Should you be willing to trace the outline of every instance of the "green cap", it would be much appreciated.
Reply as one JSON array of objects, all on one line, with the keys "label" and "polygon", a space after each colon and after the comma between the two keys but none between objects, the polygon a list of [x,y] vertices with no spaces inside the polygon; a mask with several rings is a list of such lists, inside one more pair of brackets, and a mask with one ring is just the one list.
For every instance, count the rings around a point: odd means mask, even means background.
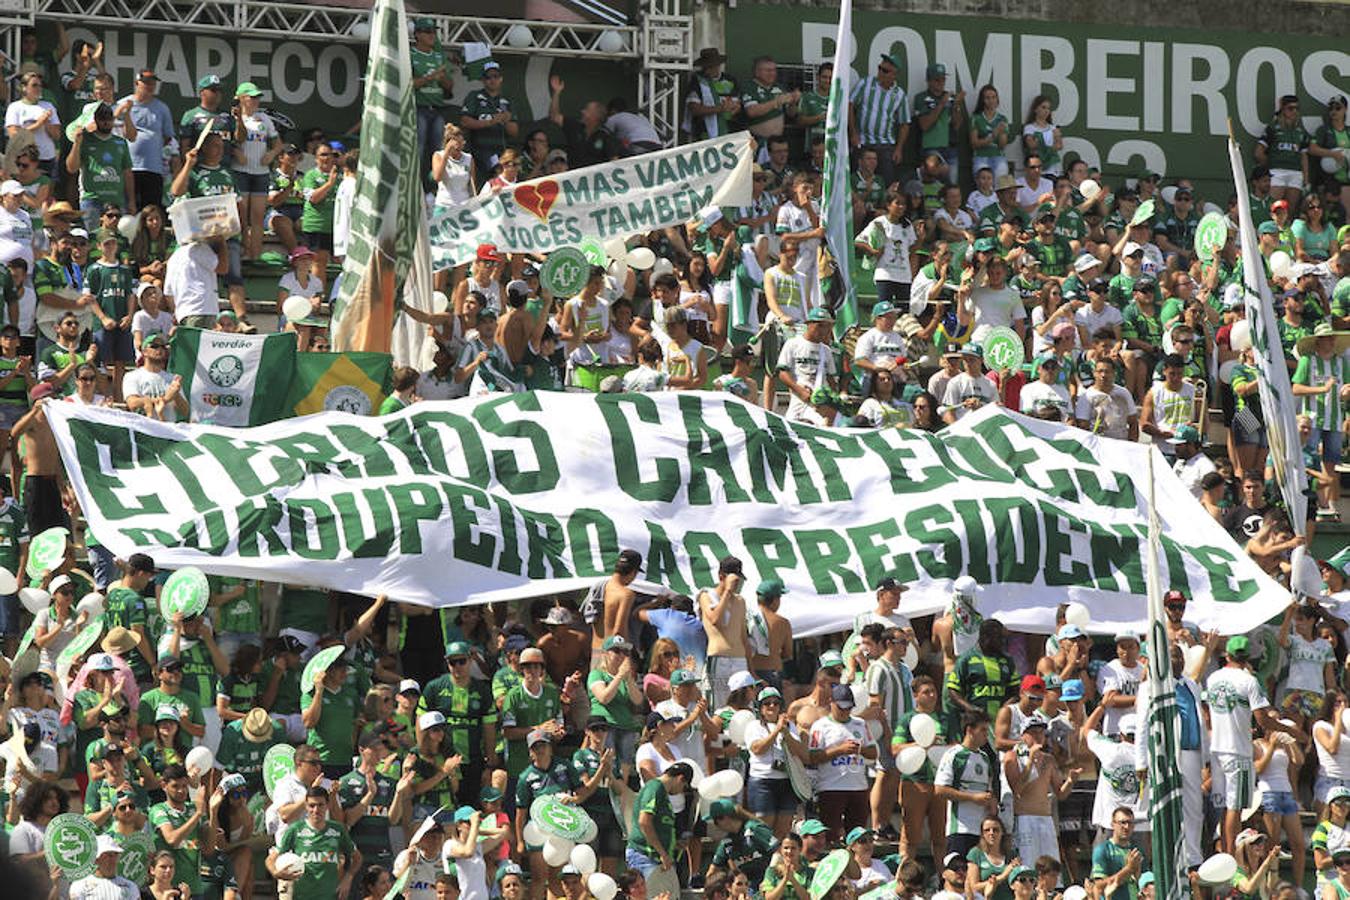
[{"label": "green cap", "polygon": [[468,657],[471,653],[471,647],[467,642],[461,641],[455,641],[446,645],[444,656],[448,658],[455,657]]},{"label": "green cap", "polygon": [[1269,234],[1278,235],[1280,231],[1278,224],[1271,220],[1268,220],[1261,223],[1257,229],[1258,234]]},{"label": "green cap", "polygon": [[881,59],[895,67],[898,70],[902,67],[895,56],[889,53],[881,53]]},{"label": "green cap", "polygon": [[756,698],[756,702],[762,703],[769,699],[777,699],[781,701],[783,697],[782,693],[776,688],[769,686],[762,689]]},{"label": "green cap", "polygon": [[695,683],[697,679],[694,673],[690,670],[681,668],[674,671],[671,675],[669,681],[672,686],[679,686],[681,685]]},{"label": "green cap", "polygon": [[1225,646],[1225,653],[1230,656],[1244,657],[1248,654],[1250,647],[1250,641],[1245,635],[1237,635],[1229,638]]},{"label": "green cap", "polygon": [[759,583],[756,591],[757,595],[763,597],[777,597],[781,596],[787,592],[785,585],[780,579],[767,579]]},{"label": "green cap", "polygon": [[500,801],[503,797],[502,791],[490,785],[485,785],[480,792],[480,802],[487,803]]},{"label": "green cap", "polygon": [[856,826],[847,833],[845,843],[846,846],[851,846],[855,843],[864,838],[874,836],[875,832],[872,829],[861,826]]},{"label": "green cap", "polygon": [[1057,215],[1054,205],[1050,203],[1043,203],[1038,206],[1034,212],[1034,218],[1039,219],[1048,215],[1053,217]]},{"label": "green cap", "polygon": [[712,821],[717,818],[727,816],[733,816],[736,812],[736,802],[730,798],[719,798],[710,805],[708,814],[704,817],[704,821]]},{"label": "green cap", "polygon": [[1350,545],[1325,560],[1326,564],[1345,576],[1350,577]]},{"label": "green cap", "polygon": [[928,80],[946,77],[947,73],[945,65],[941,63],[932,63],[927,66],[925,76]]},{"label": "green cap", "polygon": [[832,322],[835,320],[833,314],[827,309],[819,306],[810,310],[805,320],[809,322],[822,321],[827,321]]},{"label": "green cap", "polygon": [[1052,353],[1047,353],[1036,357],[1034,361],[1033,370],[1038,370],[1045,364],[1051,363],[1057,368],[1061,366],[1061,361],[1057,356]]},{"label": "green cap", "polygon": [[169,721],[180,722],[180,713],[178,708],[172,705],[162,704],[157,707],[154,721],[157,723],[163,721]]},{"label": "green cap", "polygon": [[196,86],[199,91],[214,88],[219,88],[222,83],[218,75],[210,74],[199,79]]},{"label": "green cap", "polygon": [[1007,880],[1009,884],[1015,881],[1020,877],[1028,875],[1035,876],[1035,869],[1024,865],[1019,865],[1014,867]]},{"label": "green cap", "polygon": [[871,312],[872,318],[877,318],[899,312],[894,305],[888,301],[882,300],[873,305]]},{"label": "green cap", "polygon": [[980,237],[974,243],[973,248],[975,252],[991,252],[996,249],[996,245],[994,239],[987,237]]},{"label": "green cap", "polygon": [[811,393],[809,402],[813,405],[826,404],[838,407],[840,401],[839,395],[832,389],[828,387],[821,387],[816,389]]},{"label": "green cap", "polygon": [[818,819],[806,819],[797,826],[797,833],[802,836],[826,833],[829,829]]},{"label": "green cap", "polygon": [[414,31],[423,31],[428,30],[433,31],[437,28],[434,19],[424,16],[413,18],[413,27]]},{"label": "green cap", "polygon": [[1338,244],[1341,243],[1350,238],[1350,223],[1342,226],[1337,230],[1336,240]]},{"label": "green cap", "polygon": [[253,82],[243,82],[238,85],[235,94],[236,97],[246,96],[255,97],[261,96],[262,92]]},{"label": "green cap", "polygon": [[836,650],[827,650],[820,655],[818,663],[819,668],[823,669],[836,667],[843,668],[845,663],[843,658],[840,652]]},{"label": "green cap", "polygon": [[1198,444],[1202,443],[1201,435],[1198,429],[1193,425],[1189,424],[1185,424],[1176,429],[1172,438],[1168,439],[1170,444],[1178,444],[1193,443]]}]

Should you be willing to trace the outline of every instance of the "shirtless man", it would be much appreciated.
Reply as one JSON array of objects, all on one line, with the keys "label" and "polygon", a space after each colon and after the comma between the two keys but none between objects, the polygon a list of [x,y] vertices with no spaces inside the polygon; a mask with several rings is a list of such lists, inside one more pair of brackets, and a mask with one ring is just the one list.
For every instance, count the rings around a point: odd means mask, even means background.
[{"label": "shirtless man", "polygon": [[739,671],[749,671],[752,659],[744,599],[738,592],[744,580],[741,560],[728,555],[719,565],[718,584],[713,590],[703,589],[698,594],[699,611],[708,640],[707,657],[704,674],[705,692],[713,709],[725,706],[730,692],[728,682],[732,674]]},{"label": "shirtless man", "polygon": [[605,638],[616,635],[627,638],[629,622],[636,596],[630,586],[640,572],[643,556],[635,550],[626,549],[621,551],[615,565],[614,572],[604,584],[602,609],[592,631],[590,668],[597,668],[604,657],[602,645]]},{"label": "shirtless man", "polygon": [[844,659],[838,651],[828,650],[820,655],[814,686],[808,694],[792,702],[788,707],[787,714],[790,719],[797,722],[799,728],[806,733],[816,720],[830,712],[833,687],[841,682],[844,668]]},{"label": "shirtless man", "polygon": [[1048,724],[1044,717],[1037,713],[1026,720],[1020,743],[1003,753],[1003,776],[1014,799],[1014,813],[1017,826],[1014,838],[1014,856],[1033,861],[1045,855],[1059,860],[1058,836],[1051,810],[1051,791],[1060,801],[1067,797],[1081,769],[1074,768],[1066,775],[1061,772],[1053,756],[1044,749]]},{"label": "shirtless man", "polygon": [[1045,700],[1046,684],[1042,676],[1029,674],[1022,678],[1018,700],[999,709],[994,726],[994,738],[995,748],[1001,752],[1015,748],[1025,728],[1035,714],[1042,709]]},{"label": "shirtless man", "polygon": [[755,653],[751,659],[751,669],[758,679],[779,689],[783,690],[782,675],[783,660],[792,656],[793,631],[790,621],[778,613],[786,589],[779,579],[770,579],[760,583],[757,589],[758,614],[752,617],[752,628],[762,628],[764,633],[755,637],[756,644],[767,648],[766,654]]},{"label": "shirtless man", "polygon": [[554,605],[540,623],[548,628],[547,632],[538,640],[537,645],[545,657],[546,672],[555,685],[562,685],[572,674],[588,672],[584,668],[589,662],[586,634],[571,626],[572,616],[568,609]]},{"label": "shirtless man", "polygon": [[59,526],[69,528],[71,523],[64,503],[67,490],[58,449],[44,410],[54,393],[52,384],[41,382],[31,390],[32,408],[16,422],[11,431],[11,437],[16,440],[26,436],[21,448],[25,463],[26,482],[23,494],[25,511],[30,533],[36,535],[49,528]]},{"label": "shirtless man", "polygon": [[943,652],[944,672],[950,672],[954,669],[957,658],[977,646],[980,625],[983,619],[976,606],[975,597],[980,590],[978,583],[969,576],[959,576],[953,583],[953,595],[946,611],[934,621],[932,628],[933,639],[939,642]]},{"label": "shirtless man", "polygon": [[539,339],[548,324],[548,317],[540,315],[537,320],[525,307],[530,295],[529,285],[523,279],[509,282],[506,289],[506,308],[498,323],[497,342],[502,345],[513,365],[520,366],[529,347],[537,348]]}]

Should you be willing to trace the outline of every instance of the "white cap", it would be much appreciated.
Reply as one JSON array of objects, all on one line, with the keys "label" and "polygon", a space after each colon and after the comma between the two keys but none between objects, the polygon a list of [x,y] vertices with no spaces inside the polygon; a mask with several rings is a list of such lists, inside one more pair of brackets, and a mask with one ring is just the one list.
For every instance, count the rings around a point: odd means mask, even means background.
[{"label": "white cap", "polygon": [[1137,252],[1140,252],[1145,248],[1137,242],[1131,241],[1125,244],[1122,253],[1122,257],[1128,257]]},{"label": "white cap", "polygon": [[1119,729],[1122,734],[1128,734],[1133,735],[1137,733],[1138,720],[1136,714],[1132,713],[1128,713],[1119,719]]},{"label": "white cap", "polygon": [[1301,262],[1290,266],[1288,273],[1291,278],[1297,279],[1310,274],[1316,274],[1318,268],[1313,264]]},{"label": "white cap", "polygon": [[62,574],[53,578],[49,584],[48,591],[50,594],[54,594],[63,587],[73,585],[72,579],[68,575]]},{"label": "white cap", "polygon": [[706,231],[724,218],[722,211],[717,205],[710,205],[703,208],[697,213],[696,217],[698,224],[699,230]]},{"label": "white cap", "polygon": [[447,723],[445,717],[441,712],[433,710],[422,714],[418,719],[417,724],[419,729],[424,731],[430,728],[443,726]]},{"label": "white cap", "polygon": [[758,679],[749,671],[739,671],[732,674],[728,681],[728,690],[732,692],[753,686],[758,683]]},{"label": "white cap", "polygon": [[981,591],[981,587],[975,579],[968,575],[962,575],[954,580],[952,586],[952,590],[954,594],[965,596],[972,596]]},{"label": "white cap", "polygon": [[15,179],[7,179],[0,183],[0,195],[20,195],[26,192],[24,186]]},{"label": "white cap", "polygon": [[403,679],[398,686],[397,693],[401,694],[410,691],[420,694],[422,693],[420,685],[415,679]]},{"label": "white cap", "polygon": [[516,279],[507,283],[506,288],[507,294],[515,293],[522,296],[527,296],[531,293],[529,285],[524,279]]},{"label": "white cap", "polygon": [[122,854],[123,848],[110,834],[98,835],[96,847],[96,856],[100,856],[106,853]]},{"label": "white cap", "polygon": [[1073,265],[1076,272],[1080,274],[1094,267],[1102,264],[1098,258],[1089,253],[1083,253],[1076,258]]}]

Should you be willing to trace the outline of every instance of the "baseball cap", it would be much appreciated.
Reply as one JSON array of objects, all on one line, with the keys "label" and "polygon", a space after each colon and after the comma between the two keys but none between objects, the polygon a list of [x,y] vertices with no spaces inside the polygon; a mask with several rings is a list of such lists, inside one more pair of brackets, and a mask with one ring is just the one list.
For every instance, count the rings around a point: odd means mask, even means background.
[{"label": "baseball cap", "polygon": [[743,564],[741,560],[734,556],[725,556],[719,562],[719,575],[732,574],[743,575]]},{"label": "baseball cap", "polygon": [[926,68],[925,75],[926,79],[946,78],[947,73],[945,65],[941,63],[931,63]]},{"label": "baseball cap", "polygon": [[611,728],[611,724],[608,720],[601,716],[593,716],[588,718],[585,727],[586,730],[592,730],[601,729],[608,730]]},{"label": "baseball cap", "polygon": [[971,341],[962,346],[961,356],[971,356],[979,358],[983,357],[982,345],[973,341]]},{"label": "baseball cap", "polygon": [[705,233],[709,230],[718,222],[723,220],[724,216],[720,208],[714,205],[710,205],[699,210],[695,217],[697,223],[696,230],[701,233]]},{"label": "baseball cap", "polygon": [[1136,292],[1153,292],[1157,286],[1157,281],[1152,275],[1142,275],[1133,284],[1132,290]]},{"label": "baseball cap", "polygon": [[115,854],[119,854],[123,853],[123,848],[110,834],[98,835],[96,846],[96,857],[110,853]]},{"label": "baseball cap", "polygon": [[509,652],[518,652],[522,651],[529,646],[529,642],[528,638],[522,635],[514,634],[507,637],[504,644],[504,651]]},{"label": "baseball cap", "polygon": [[569,163],[569,157],[566,151],[560,148],[553,148],[546,156],[544,162],[546,166],[559,161],[565,163]]},{"label": "baseball cap", "polygon": [[1125,244],[1122,252],[1122,256],[1127,257],[1134,255],[1136,253],[1143,253],[1143,247],[1136,242],[1130,241]]},{"label": "baseball cap", "polygon": [[1330,803],[1340,800],[1350,800],[1350,788],[1343,786],[1336,786],[1329,791],[1327,797],[1327,802]]},{"label": "baseball cap", "polygon": [[49,585],[49,593],[54,594],[63,589],[68,587],[74,590],[74,584],[71,578],[67,575],[61,574],[52,579]]},{"label": "baseball cap", "polygon": [[1230,656],[1245,658],[1250,650],[1250,640],[1244,635],[1236,635],[1229,638],[1225,645],[1225,653]]},{"label": "baseball cap", "polygon": [[763,597],[779,597],[788,592],[783,582],[780,579],[772,578],[760,582],[756,590],[757,595]]},{"label": "baseball cap", "polygon": [[1019,878],[1028,875],[1034,876],[1036,874],[1033,868],[1023,865],[1018,865],[1013,868],[1009,875],[1007,880],[1009,884],[1015,881]]},{"label": "baseball cap", "polygon": [[1199,430],[1194,425],[1186,424],[1179,427],[1174,433],[1173,437],[1168,440],[1169,443],[1176,445],[1190,443],[1200,444],[1202,442]]},{"label": "baseball cap", "polygon": [[532,747],[540,743],[553,743],[553,737],[552,733],[541,728],[535,728],[528,733],[527,740],[527,746]]},{"label": "baseball cap", "polygon": [[871,312],[873,318],[877,318],[896,313],[898,311],[894,305],[888,301],[882,300],[873,305]]},{"label": "baseball cap", "polygon": [[822,669],[831,668],[843,668],[845,664],[842,656],[838,650],[827,650],[820,655],[818,662],[818,667]]},{"label": "baseball cap", "polygon": [[1093,267],[1102,265],[1101,260],[1089,253],[1083,253],[1076,258],[1073,264],[1075,271],[1080,274],[1090,270]]},{"label": "baseball cap", "polygon": [[423,16],[413,18],[413,25],[414,31],[434,31],[436,28],[435,21],[429,17]]},{"label": "baseball cap", "polygon": [[634,571],[640,571],[643,564],[643,557],[641,553],[633,549],[624,549],[619,554],[617,560],[617,564],[626,566]]},{"label": "baseball cap", "polygon": [[1049,719],[1038,710],[1028,717],[1024,723],[1023,729],[1035,727],[1049,728]]},{"label": "baseball cap", "polygon": [[219,89],[222,83],[220,77],[214,74],[209,74],[199,79],[196,86],[198,90]]},{"label": "baseball cap", "polygon": [[1035,690],[1044,691],[1046,686],[1042,677],[1035,674],[1028,674],[1021,679],[1020,689],[1023,693]]},{"label": "baseball cap", "polygon": [[1128,713],[1119,719],[1119,729],[1122,734],[1137,734],[1138,718],[1134,713]]},{"label": "baseball cap", "polygon": [[447,644],[445,648],[444,656],[448,658],[453,657],[464,657],[469,656],[471,652],[471,648],[469,644],[463,641],[454,641]]},{"label": "baseball cap", "polygon": [[1083,680],[1074,678],[1076,679],[1068,679],[1063,682],[1061,693],[1061,700],[1068,702],[1082,700],[1085,695],[1085,688]]},{"label": "baseball cap", "polygon": [[687,669],[677,669],[671,675],[669,681],[672,686],[677,686],[695,683],[697,678],[694,673]]},{"label": "baseball cap", "polygon": [[1143,888],[1156,883],[1156,878],[1153,872],[1149,871],[1142,874],[1138,881],[1138,890],[1142,892]]},{"label": "baseball cap", "polygon": [[853,708],[855,701],[852,688],[847,685],[841,684],[836,684],[832,689],[832,694],[831,698],[833,703],[844,709],[849,709]]},{"label": "baseball cap", "polygon": [[419,683],[413,679],[404,679],[398,683],[397,693],[401,694],[406,693],[415,693],[420,695],[422,691]]},{"label": "baseball cap", "polygon": [[0,183],[0,195],[20,195],[25,193],[25,188],[16,179],[8,179]]},{"label": "baseball cap", "polygon": [[166,704],[160,704],[156,709],[154,721],[157,723],[163,721],[180,721],[180,712],[177,706]]},{"label": "baseball cap", "polygon": [[872,829],[861,826],[854,826],[847,834],[845,840],[845,846],[850,846],[862,839],[873,836],[875,833]]},{"label": "baseball cap", "polygon": [[224,776],[220,783],[220,788],[227,793],[231,791],[241,789],[247,787],[247,780],[242,774],[236,773],[231,773]]},{"label": "baseball cap", "polygon": [[994,240],[989,237],[980,237],[974,242],[973,246],[974,252],[990,252],[995,250],[996,245]]},{"label": "baseball cap", "polygon": [[157,661],[157,666],[161,670],[182,669],[182,661],[177,655],[171,654],[164,654],[159,657]]},{"label": "baseball cap", "polygon": [[736,812],[736,804],[734,800],[730,798],[720,798],[713,801],[709,808],[708,814],[704,816],[704,820],[710,822],[719,817],[728,816],[733,816]]},{"label": "baseball cap", "polygon": [[905,586],[900,580],[893,576],[885,576],[876,584],[874,590],[878,592],[894,590],[896,589],[905,590]]},{"label": "baseball cap", "polygon": [[1124,641],[1133,641],[1138,642],[1139,639],[1137,633],[1130,631],[1122,631],[1115,634],[1113,640],[1117,643]]},{"label": "baseball cap", "polygon": [[829,830],[819,819],[812,818],[802,821],[797,827],[797,833],[801,836],[806,836],[825,833]]},{"label": "baseball cap", "polygon": [[528,647],[521,652],[519,659],[520,665],[533,664],[545,664],[545,658],[542,650],[537,647]]},{"label": "baseball cap", "polygon": [[962,353],[961,345],[954,342],[950,342],[946,344],[943,354],[943,356],[960,356]]},{"label": "baseball cap", "polygon": [[418,728],[423,731],[433,728],[444,727],[446,723],[445,717],[440,711],[433,710],[422,714],[417,721]]},{"label": "baseball cap", "polygon": [[805,321],[812,322],[823,321],[832,322],[836,319],[828,309],[818,306],[809,311]]},{"label": "baseball cap", "polygon": [[157,74],[152,70],[147,68],[139,71],[136,76],[135,80],[141,82],[158,82],[159,80]]},{"label": "baseball cap", "polygon": [[602,644],[602,650],[608,651],[615,650],[623,652],[627,652],[633,650],[633,645],[624,637],[620,635],[612,635],[609,637],[605,638]]},{"label": "baseball cap", "polygon": [[781,701],[783,697],[782,693],[776,688],[771,686],[767,686],[760,691],[756,698],[757,703],[762,703],[769,699],[777,699]]},{"label": "baseball cap", "polygon": [[943,858],[943,868],[965,872],[967,859],[960,854],[955,852],[950,852]]},{"label": "baseball cap", "polygon": [[261,96],[262,92],[253,82],[242,82],[237,87],[235,93],[236,97],[246,96],[255,97]]},{"label": "baseball cap", "polygon": [[465,805],[456,809],[453,815],[453,821],[457,823],[470,821],[475,813],[474,807]]},{"label": "baseball cap", "polygon": [[482,787],[480,794],[480,802],[488,803],[500,801],[503,797],[502,791],[489,784]]},{"label": "baseball cap", "polygon": [[1058,357],[1051,353],[1047,353],[1039,356],[1035,359],[1034,368],[1038,370],[1045,366],[1050,366],[1057,369],[1061,366],[1061,362]]},{"label": "baseball cap", "polygon": [[1062,641],[1081,638],[1087,636],[1081,627],[1072,623],[1067,623],[1060,627],[1056,634],[1057,640]]},{"label": "baseball cap", "polygon": [[485,261],[500,262],[504,260],[494,243],[482,243],[477,246],[476,253],[476,259],[479,261]]},{"label": "baseball cap", "polygon": [[104,672],[117,670],[116,663],[111,655],[107,653],[100,653],[92,656],[89,661],[89,668],[93,671],[100,671]]},{"label": "baseball cap", "polygon": [[1256,227],[1256,234],[1280,234],[1280,226],[1267,219]]}]

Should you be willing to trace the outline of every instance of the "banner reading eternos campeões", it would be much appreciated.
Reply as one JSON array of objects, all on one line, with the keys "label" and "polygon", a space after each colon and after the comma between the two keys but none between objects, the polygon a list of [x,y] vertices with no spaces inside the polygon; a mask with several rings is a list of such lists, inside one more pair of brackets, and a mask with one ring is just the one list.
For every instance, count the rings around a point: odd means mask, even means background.
[{"label": "banner reading eternos campe\u00f5es", "polygon": [[602,241],[685,223],[706,205],[739,206],[750,203],[752,183],[752,153],[749,133],[742,132],[670,149],[574,170],[513,185],[487,197],[457,207],[435,207],[430,225],[433,264],[440,269],[471,261],[479,244],[494,243],[502,251],[544,253],[592,238]]},{"label": "banner reading eternos campe\u00f5es", "polygon": [[[683,594],[714,584],[718,558],[732,553],[744,559],[749,591],[760,579],[781,578],[789,588],[782,607],[799,635],[839,629],[874,602],[871,586],[888,574],[911,584],[901,609],[916,614],[943,606],[951,579],[965,572],[986,586],[980,606],[1014,626],[1050,630],[1056,603],[1074,599],[1089,605],[1095,630],[1142,625],[1146,617],[1141,549],[1147,541],[1147,448],[987,408],[937,435],[905,430],[840,431],[795,424],[724,394],[600,395],[525,393],[417,405],[379,420],[329,412],[250,429],[171,425],[112,410],[53,403],[45,407],[77,496],[96,536],[119,557],[143,550],[168,567],[194,564],[211,573],[326,586],[436,606],[533,596],[589,585],[608,573],[620,548],[635,547],[646,557],[643,579]],[[1188,618],[1232,634],[1257,626],[1285,608],[1289,595],[1259,570],[1161,463],[1157,489],[1165,562],[1162,581],[1193,596]]]}]

